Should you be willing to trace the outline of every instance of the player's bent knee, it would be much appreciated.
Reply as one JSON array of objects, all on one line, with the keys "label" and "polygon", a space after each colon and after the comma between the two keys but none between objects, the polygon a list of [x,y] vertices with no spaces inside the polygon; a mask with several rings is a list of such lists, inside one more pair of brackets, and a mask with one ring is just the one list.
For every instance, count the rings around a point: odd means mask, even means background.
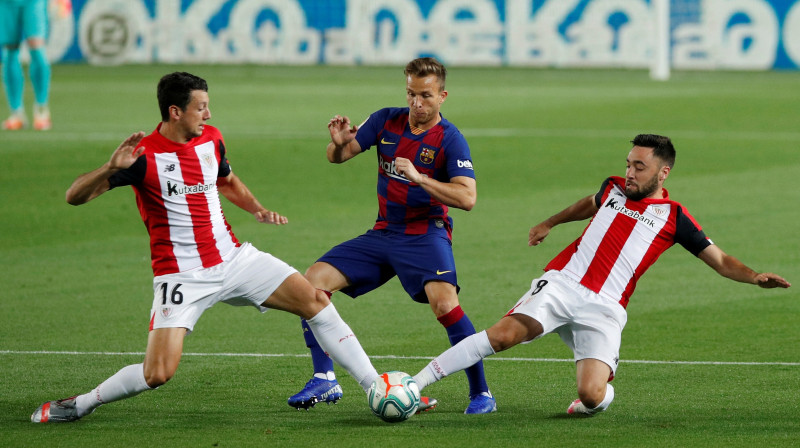
[{"label": "player's bent knee", "polygon": [[174,375],[174,371],[169,371],[166,369],[149,369],[144,372],[145,380],[147,384],[150,388],[156,388],[168,382]]},{"label": "player's bent knee", "polygon": [[493,349],[497,352],[508,349],[523,342],[531,340],[542,333],[541,326],[537,321],[527,316],[521,315],[511,315],[503,318],[493,326],[486,331]]},{"label": "player's bent knee", "polygon": [[329,298],[329,295],[324,291],[316,288],[315,293],[315,301],[320,307],[321,308],[328,306],[331,302]]},{"label": "player's bent knee", "polygon": [[500,326],[496,326],[487,330],[487,335],[489,338],[490,343],[494,351],[498,352],[506,350],[520,343],[518,333],[509,328]]},{"label": "player's bent knee", "polygon": [[27,40],[27,44],[29,48],[30,49],[34,49],[43,48],[45,45],[45,40],[41,38],[32,38]]},{"label": "player's bent knee", "polygon": [[582,403],[589,409],[594,409],[602,403],[606,394],[606,385],[604,384],[601,386],[598,385],[582,386],[578,388],[578,395]]},{"label": "player's bent knee", "polygon": [[309,294],[303,294],[298,297],[299,303],[296,304],[298,310],[297,314],[304,319],[308,319],[315,316],[331,303],[327,295],[323,290],[315,289]]}]

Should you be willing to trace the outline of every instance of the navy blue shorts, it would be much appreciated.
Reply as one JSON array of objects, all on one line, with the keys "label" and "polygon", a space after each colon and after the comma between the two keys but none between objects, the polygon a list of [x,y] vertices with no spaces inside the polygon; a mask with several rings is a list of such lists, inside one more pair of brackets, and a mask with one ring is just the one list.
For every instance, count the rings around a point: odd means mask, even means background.
[{"label": "navy blue shorts", "polygon": [[454,285],[458,289],[456,270],[452,249],[452,243],[445,233],[438,234],[408,235],[386,230],[369,230],[364,234],[336,246],[330,250],[318,260],[330,264],[340,271],[348,279],[349,286],[341,290],[353,299],[379,287],[396,275],[407,293],[417,302],[427,303],[428,299],[423,286],[429,281],[444,281]]}]

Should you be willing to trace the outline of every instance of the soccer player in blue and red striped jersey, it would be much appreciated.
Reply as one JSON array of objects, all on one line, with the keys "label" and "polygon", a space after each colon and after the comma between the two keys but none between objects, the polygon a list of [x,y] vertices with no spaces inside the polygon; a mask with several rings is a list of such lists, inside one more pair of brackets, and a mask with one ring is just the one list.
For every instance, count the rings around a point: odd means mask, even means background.
[{"label": "soccer player in blue and red striped jersey", "polygon": [[[354,298],[376,289],[394,276],[398,277],[405,290],[415,302],[428,303],[454,345],[476,331],[459,304],[457,277],[451,242],[453,222],[448,215],[449,206],[470,211],[476,203],[476,182],[468,144],[457,128],[440,114],[440,107],[449,94],[445,88],[446,68],[434,58],[419,58],[408,63],[405,69],[408,107],[382,109],[374,113],[360,126],[352,126],[348,117],[336,115],[328,124],[331,140],[327,147],[327,159],[333,163],[343,163],[375,146],[378,168],[377,192],[379,208],[375,226],[362,235],[334,247],[309,268],[306,275],[314,286],[329,293],[340,291]],[[288,400],[290,406],[307,409],[318,401],[335,402],[343,396],[333,370],[333,363],[316,342],[313,334],[303,321],[306,342],[311,350],[315,374],[302,390]],[[478,363],[466,371],[470,388],[470,403],[464,413],[481,414],[496,411],[496,403],[487,386],[482,364]],[[435,407],[435,400],[423,396],[422,411]]]}]

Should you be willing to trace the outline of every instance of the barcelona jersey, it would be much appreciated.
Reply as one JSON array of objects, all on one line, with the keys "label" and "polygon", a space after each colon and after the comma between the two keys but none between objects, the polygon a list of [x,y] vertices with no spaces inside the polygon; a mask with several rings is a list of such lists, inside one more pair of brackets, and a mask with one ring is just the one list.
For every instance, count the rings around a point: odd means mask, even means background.
[{"label": "barcelona jersey", "polygon": [[397,172],[395,162],[396,156],[410,159],[419,173],[441,182],[449,182],[451,178],[459,176],[475,177],[468,144],[458,129],[444,118],[431,129],[418,133],[413,132],[409,124],[409,108],[386,108],[373,113],[358,130],[355,138],[364,152],[374,146],[377,150],[378,171],[377,192],[379,209],[374,230],[387,230],[412,235],[419,235],[431,232],[446,232],[449,239],[452,234],[452,220],[448,215],[448,207],[428,194],[421,186],[408,180]]}]

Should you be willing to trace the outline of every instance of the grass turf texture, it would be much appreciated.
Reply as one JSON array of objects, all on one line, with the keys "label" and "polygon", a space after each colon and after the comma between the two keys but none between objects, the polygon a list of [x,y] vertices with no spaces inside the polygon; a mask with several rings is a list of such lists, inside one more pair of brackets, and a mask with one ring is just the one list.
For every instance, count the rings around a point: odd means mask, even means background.
[{"label": "grass turf texture", "polygon": [[[64,192],[76,175],[100,166],[124,137],[137,130],[151,131],[159,120],[154,89],[160,75],[176,69],[194,72],[210,81],[212,124],[222,129],[233,168],[265,206],[289,216],[289,226],[263,226],[224,200],[226,215],[237,235],[303,270],[331,246],[369,229],[376,213],[374,152],[337,167],[324,160],[328,118],[340,112],[358,123],[379,107],[405,104],[402,68],[147,66],[108,67],[54,66],[52,104],[55,127],[49,133],[0,132],[0,152],[7,164],[1,179],[3,222],[0,234],[0,267],[4,281],[0,312],[0,446],[307,446],[322,443],[332,446],[427,444],[434,446],[570,446],[587,443],[603,446],[796,446],[800,441],[797,350],[800,333],[794,321],[800,310],[797,290],[765,290],[724,280],[680,247],[673,248],[643,277],[629,305],[613,406],[592,419],[566,418],[564,411],[575,395],[572,356],[555,335],[486,360],[488,383],[499,400],[496,415],[463,416],[468,394],[462,373],[424,390],[441,401],[436,411],[390,426],[372,416],[356,383],[339,370],[346,397],[336,406],[319,406],[306,414],[287,407],[285,399],[303,386],[312,372],[296,316],[217,305],[205,314],[185,344],[185,355],[175,378],[159,390],[100,408],[92,415],[72,425],[32,425],[28,416],[41,402],[87,391],[123,366],[141,361],[141,354],[30,354],[37,351],[138,353],[144,351],[151,293],[148,243],[130,189],[119,189],[77,209],[64,203]],[[720,247],[754,268],[777,272],[796,284],[800,278],[800,249],[797,236],[800,194],[793,184],[800,173],[797,121],[800,81],[796,73],[676,73],[668,83],[653,82],[641,71],[572,71],[452,68],[443,114],[463,131],[471,145],[478,181],[478,204],[472,212],[453,211],[462,305],[478,329],[490,327],[516,300],[549,260],[580,233],[585,222],[557,227],[541,247],[526,247],[528,228],[596,189],[608,174],[623,175],[630,138],[641,131],[671,135],[678,151],[677,164],[666,184],[673,198],[683,203]],[[411,302],[395,279],[386,286],[355,301],[337,293],[333,300],[380,370],[416,372],[450,344],[427,306]],[[211,356],[219,353],[282,354],[286,356]],[[734,364],[669,364],[665,361],[708,361]]]}]

